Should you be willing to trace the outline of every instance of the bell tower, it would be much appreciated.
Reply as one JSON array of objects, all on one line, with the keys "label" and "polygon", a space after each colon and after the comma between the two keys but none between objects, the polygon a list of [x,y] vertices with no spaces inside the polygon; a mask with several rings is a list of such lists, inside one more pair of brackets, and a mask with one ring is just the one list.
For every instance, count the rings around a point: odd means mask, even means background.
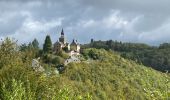
[{"label": "bell tower", "polygon": [[59,42],[60,42],[64,44],[66,43],[66,41],[64,35],[64,30],[62,28],[60,39],[59,37]]}]

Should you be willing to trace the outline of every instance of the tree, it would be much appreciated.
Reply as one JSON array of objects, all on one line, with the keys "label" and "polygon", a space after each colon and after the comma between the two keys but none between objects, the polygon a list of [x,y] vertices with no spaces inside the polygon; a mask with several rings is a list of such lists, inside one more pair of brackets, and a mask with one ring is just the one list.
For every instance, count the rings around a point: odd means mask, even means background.
[{"label": "tree", "polygon": [[106,40],[106,46],[107,44],[110,49],[112,48],[112,43],[113,41],[112,40],[108,40],[107,42]]},{"label": "tree", "polygon": [[20,48],[19,46],[20,51],[25,51],[28,47],[25,43],[23,44],[21,44]]},{"label": "tree", "polygon": [[45,41],[44,45],[43,46],[43,52],[46,53],[51,53],[52,51],[52,44],[51,39],[49,35],[47,35]]},{"label": "tree", "polygon": [[63,64],[64,62],[64,58],[60,57],[61,56],[56,56],[56,57],[52,59],[52,64],[57,65]]},{"label": "tree", "polygon": [[3,41],[1,41],[0,48],[0,69],[4,67],[8,67],[11,66],[9,67],[13,66],[22,65],[21,52],[20,52],[17,44],[16,41],[11,40],[10,38],[7,38]]},{"label": "tree", "polygon": [[37,39],[35,38],[32,42],[32,46],[36,49],[40,48],[39,47],[39,43]]}]

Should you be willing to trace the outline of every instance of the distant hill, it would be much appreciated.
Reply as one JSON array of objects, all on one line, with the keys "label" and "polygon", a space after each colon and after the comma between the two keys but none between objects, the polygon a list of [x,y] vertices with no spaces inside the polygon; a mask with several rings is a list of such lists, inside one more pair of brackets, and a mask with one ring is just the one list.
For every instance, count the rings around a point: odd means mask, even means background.
[{"label": "distant hill", "polygon": [[108,51],[108,52],[103,49],[100,50],[96,49],[87,49],[83,51],[83,55],[87,58],[92,60],[81,62],[83,63],[76,64],[78,63],[73,63],[68,65],[65,71],[62,75],[62,77],[66,77],[70,80],[67,84],[72,86],[75,90],[76,91],[78,91],[83,94],[87,92],[91,94],[94,99],[95,100],[153,100],[153,99],[157,100],[170,99],[170,90],[169,92],[170,82],[169,83],[170,78],[169,75],[164,73],[159,72],[147,67],[137,64],[133,61],[127,60],[123,58],[117,54],[112,52],[113,51]]},{"label": "distant hill", "polygon": [[164,43],[159,46],[150,46],[146,44],[140,43],[126,43],[115,41],[110,40],[106,41],[92,41],[91,43],[82,45],[82,48],[95,48],[99,49],[102,48],[106,50],[112,50],[120,53],[122,57],[133,60],[139,63],[140,65],[141,63],[144,64],[146,66],[152,67],[152,68],[157,70],[159,71],[166,72],[170,72],[170,43]]}]

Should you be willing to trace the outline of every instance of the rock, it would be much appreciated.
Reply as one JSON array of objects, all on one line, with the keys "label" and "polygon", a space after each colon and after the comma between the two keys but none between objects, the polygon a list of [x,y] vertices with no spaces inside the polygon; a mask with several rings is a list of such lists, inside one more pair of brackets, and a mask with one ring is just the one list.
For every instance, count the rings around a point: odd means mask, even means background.
[{"label": "rock", "polygon": [[64,65],[66,65],[72,62],[74,62],[79,63],[80,61],[80,59],[76,56],[71,56],[71,57],[65,60]]},{"label": "rock", "polygon": [[45,70],[40,64],[38,60],[39,60],[39,58],[37,59],[33,59],[32,62],[32,68],[37,72],[44,72]]}]

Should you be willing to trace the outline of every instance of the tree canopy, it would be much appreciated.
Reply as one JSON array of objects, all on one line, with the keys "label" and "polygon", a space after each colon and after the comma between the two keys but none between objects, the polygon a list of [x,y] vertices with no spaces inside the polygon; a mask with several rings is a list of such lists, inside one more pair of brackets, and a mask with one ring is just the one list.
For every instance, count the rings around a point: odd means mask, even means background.
[{"label": "tree canopy", "polygon": [[46,53],[51,53],[52,51],[52,43],[51,39],[49,35],[47,35],[45,39],[45,41],[43,47],[43,52]]},{"label": "tree canopy", "polygon": [[146,66],[152,67],[154,69],[159,70],[157,71],[168,72],[166,71],[170,72],[170,44],[168,43],[164,43],[157,47],[158,46],[150,46],[146,44],[140,43],[124,43],[116,41],[109,40],[107,41],[94,41],[88,44],[83,45],[82,48],[95,48],[100,49],[102,48],[106,50],[110,50],[118,52],[123,57],[127,59],[130,59],[135,61],[139,63],[140,64],[144,64]]},{"label": "tree canopy", "polygon": [[35,38],[32,42],[32,46],[37,49],[39,48],[39,43],[37,39]]}]

